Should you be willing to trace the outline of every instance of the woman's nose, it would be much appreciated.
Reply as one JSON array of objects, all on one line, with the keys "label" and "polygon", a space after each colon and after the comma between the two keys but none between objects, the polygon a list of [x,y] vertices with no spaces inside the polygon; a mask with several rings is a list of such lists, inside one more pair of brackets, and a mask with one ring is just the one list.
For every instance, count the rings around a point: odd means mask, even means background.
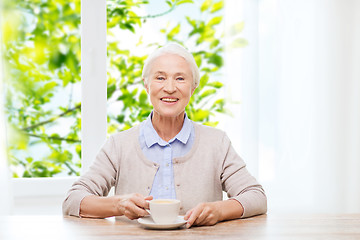
[{"label": "woman's nose", "polygon": [[164,91],[171,93],[175,91],[176,91],[176,85],[175,80],[171,79],[169,79],[165,81],[164,86]]}]

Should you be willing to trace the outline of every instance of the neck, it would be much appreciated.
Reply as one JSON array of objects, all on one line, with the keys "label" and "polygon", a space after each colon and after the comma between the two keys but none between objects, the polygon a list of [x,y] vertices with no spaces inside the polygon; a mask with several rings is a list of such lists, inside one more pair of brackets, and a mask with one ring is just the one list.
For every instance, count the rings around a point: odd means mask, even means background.
[{"label": "neck", "polygon": [[177,116],[173,117],[165,117],[158,114],[154,111],[153,113],[152,120],[152,124],[154,128],[158,134],[163,140],[167,142],[173,138],[181,131],[183,124],[184,120],[185,112],[182,113]]}]

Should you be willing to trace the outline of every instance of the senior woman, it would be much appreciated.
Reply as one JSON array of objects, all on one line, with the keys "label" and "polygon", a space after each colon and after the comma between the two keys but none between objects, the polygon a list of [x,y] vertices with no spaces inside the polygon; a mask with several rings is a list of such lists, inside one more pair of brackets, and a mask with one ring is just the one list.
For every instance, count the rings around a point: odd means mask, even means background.
[{"label": "senior woman", "polygon": [[[175,198],[181,200],[180,212],[187,221],[187,227],[205,225],[213,225],[220,221],[248,217],[265,213],[267,209],[266,196],[262,187],[248,172],[244,162],[234,150],[228,137],[223,131],[192,122],[185,113],[185,109],[194,91],[199,84],[199,71],[192,55],[184,48],[177,44],[170,44],[157,50],[148,57],[143,69],[143,81],[154,110],[144,122],[128,130],[112,135],[103,146],[89,170],[73,184],[63,204],[63,214],[85,217],[100,218],[123,215],[130,219],[135,219],[149,215],[145,209],[149,208],[148,200],[160,198]],[[107,196],[111,188],[115,186],[115,196]],[[229,199],[224,201],[222,191],[227,192]]]}]

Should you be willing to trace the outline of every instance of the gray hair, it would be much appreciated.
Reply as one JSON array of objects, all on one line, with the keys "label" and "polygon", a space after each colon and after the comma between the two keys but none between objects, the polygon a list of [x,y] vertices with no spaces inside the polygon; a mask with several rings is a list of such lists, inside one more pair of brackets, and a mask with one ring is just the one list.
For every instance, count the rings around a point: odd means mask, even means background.
[{"label": "gray hair", "polygon": [[190,66],[192,72],[193,80],[193,85],[195,89],[199,84],[200,79],[200,75],[198,67],[194,59],[194,58],[190,52],[180,45],[175,43],[170,43],[156,50],[151,54],[149,56],[145,62],[142,73],[142,79],[143,77],[145,83],[147,83],[151,68],[151,65],[153,61],[159,57],[164,55],[167,54],[174,54],[184,58],[188,63]]}]

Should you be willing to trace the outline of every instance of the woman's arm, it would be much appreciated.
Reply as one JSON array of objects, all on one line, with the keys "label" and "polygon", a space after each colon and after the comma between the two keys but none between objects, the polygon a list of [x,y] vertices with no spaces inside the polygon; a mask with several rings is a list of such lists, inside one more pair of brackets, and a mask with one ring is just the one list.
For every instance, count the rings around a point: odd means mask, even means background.
[{"label": "woman's arm", "polygon": [[229,200],[214,202],[207,202],[201,203],[187,212],[184,218],[188,221],[187,227],[191,227],[193,225],[213,225],[221,221],[252,216],[265,213],[267,209],[267,201],[265,193],[262,187],[251,174],[247,171],[245,162],[241,158],[234,150],[228,137],[225,134],[218,146],[218,152],[224,156],[222,160],[220,181],[221,180],[223,191],[225,191],[230,198]]},{"label": "woman's arm", "polygon": [[[114,137],[110,137],[99,152],[95,160],[87,172],[74,182],[72,186],[68,192],[67,196],[63,203],[63,214],[66,215],[76,216],[80,216],[80,206],[83,201],[88,202],[84,199],[92,198],[90,201],[91,207],[99,201],[105,201],[106,205],[111,201],[102,196],[107,196],[110,191],[111,187],[115,185],[116,181],[116,176],[118,168],[117,164],[118,164],[115,144],[113,138]],[[96,199],[94,203],[93,203],[92,199]]]},{"label": "woman's arm", "polygon": [[227,149],[223,163],[222,168],[222,173],[221,178],[223,191],[226,192],[230,199],[233,199],[240,203],[243,208],[243,213],[241,217],[244,218],[266,213],[267,209],[267,198],[264,190],[260,183],[250,174],[246,167],[246,165],[242,158],[237,154],[235,150],[231,144],[230,139],[225,135],[222,141],[224,145],[222,147]]},{"label": "woman's arm", "polygon": [[121,196],[101,197],[92,195],[90,196],[86,196],[81,202],[80,207],[80,211],[79,215],[82,217],[97,218],[104,218],[114,216],[120,216],[124,215],[130,219],[134,219],[148,215],[148,212],[144,210],[149,208],[149,203],[145,200],[150,200],[154,197],[150,196],[145,197],[140,194],[134,194]]},{"label": "woman's arm", "polygon": [[218,222],[228,220],[236,219],[241,217],[244,211],[242,205],[237,201],[233,199],[229,199],[229,200],[213,202],[208,202],[199,204],[194,208],[188,211],[184,217],[185,220],[187,220],[187,229],[193,225],[214,225]]}]

